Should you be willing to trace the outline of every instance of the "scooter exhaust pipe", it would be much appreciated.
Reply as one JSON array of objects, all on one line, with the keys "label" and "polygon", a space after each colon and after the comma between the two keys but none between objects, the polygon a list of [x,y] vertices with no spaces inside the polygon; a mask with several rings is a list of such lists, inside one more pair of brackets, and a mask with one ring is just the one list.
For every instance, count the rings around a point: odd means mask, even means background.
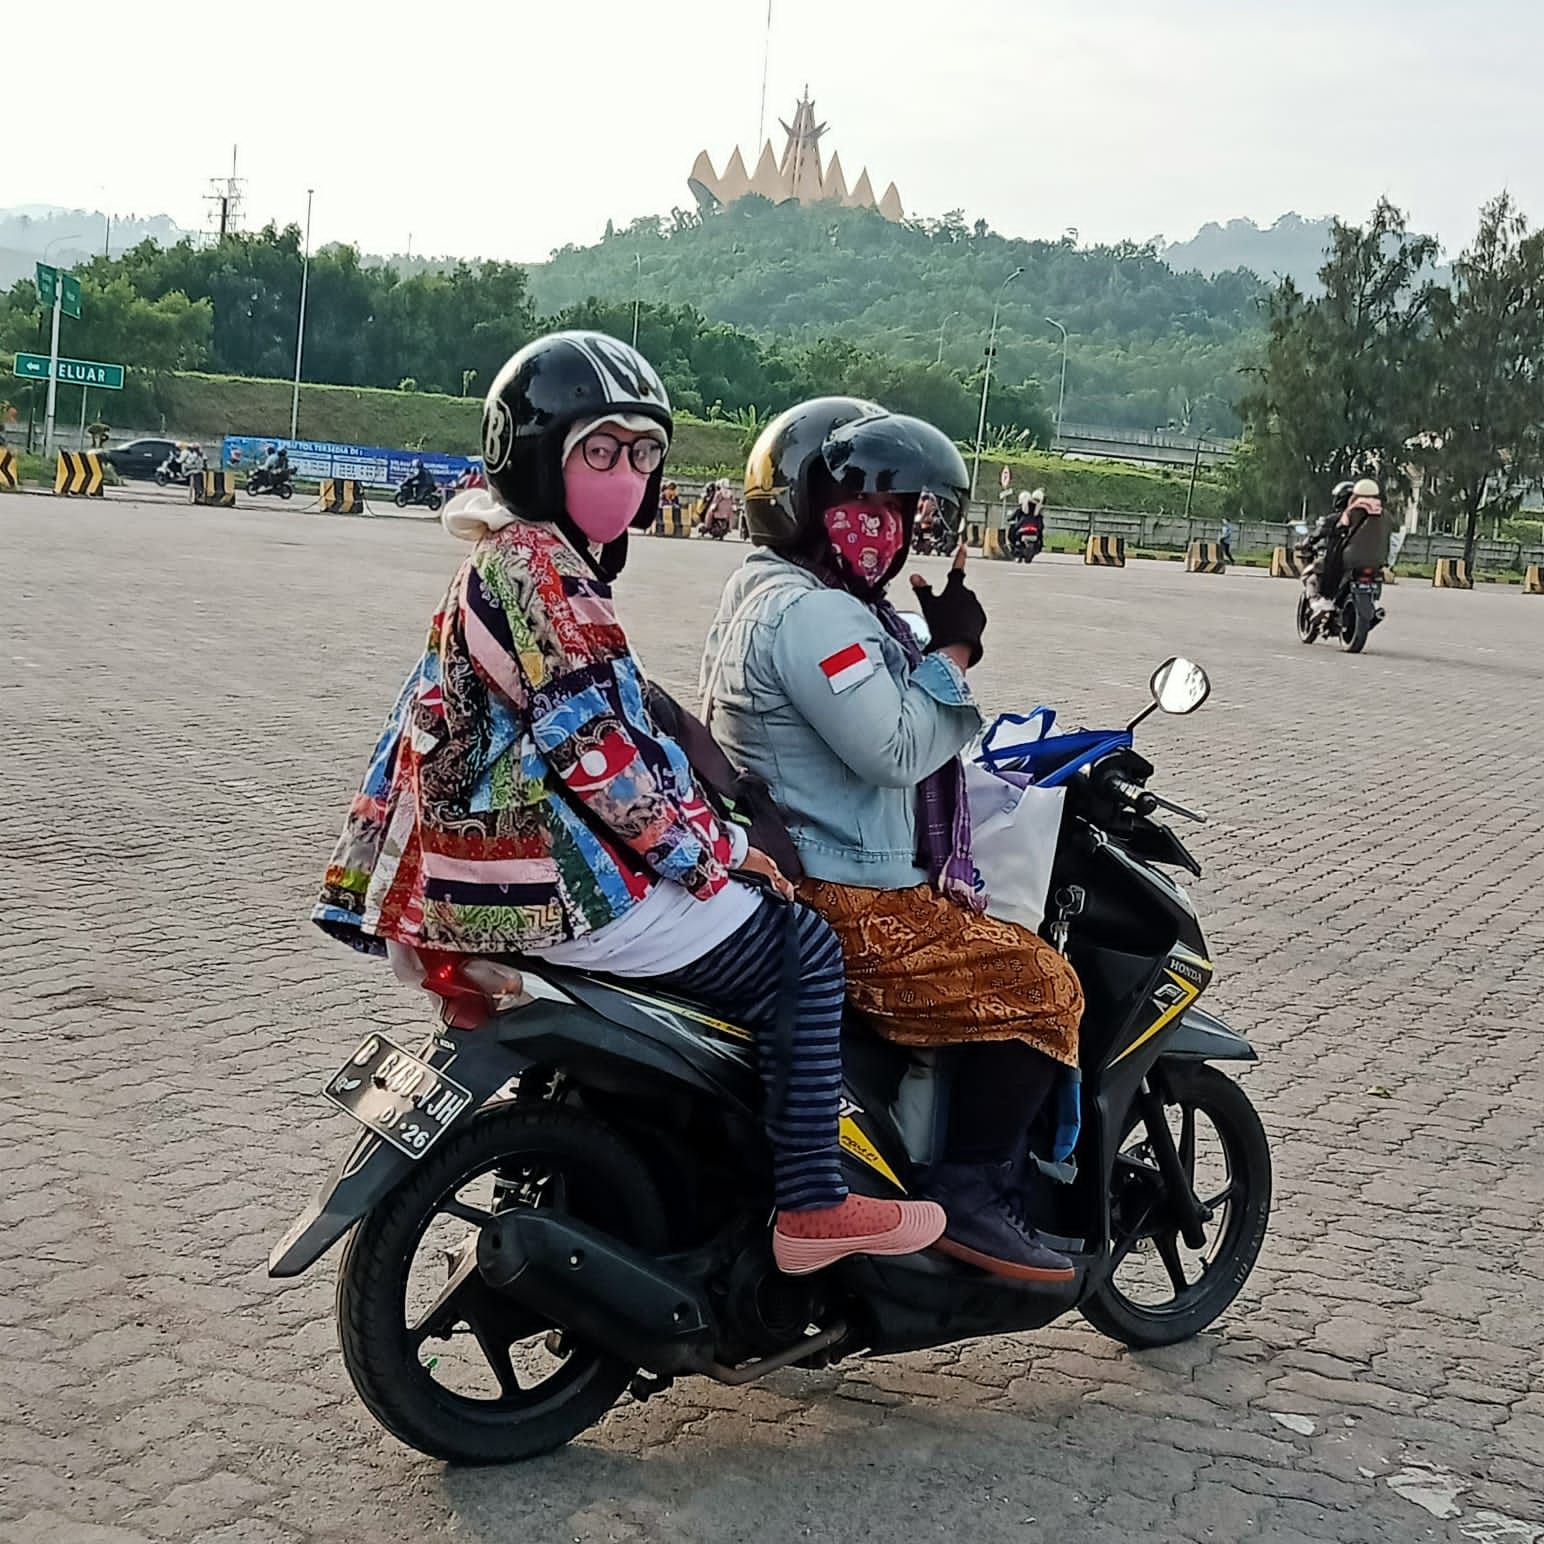
[{"label": "scooter exhaust pipe", "polygon": [[712,1312],[698,1286],[661,1263],[612,1237],[560,1213],[523,1208],[502,1214],[481,1230],[477,1246],[478,1272],[490,1287],[580,1339],[632,1365],[663,1377],[697,1370],[711,1360],[717,1338]]}]

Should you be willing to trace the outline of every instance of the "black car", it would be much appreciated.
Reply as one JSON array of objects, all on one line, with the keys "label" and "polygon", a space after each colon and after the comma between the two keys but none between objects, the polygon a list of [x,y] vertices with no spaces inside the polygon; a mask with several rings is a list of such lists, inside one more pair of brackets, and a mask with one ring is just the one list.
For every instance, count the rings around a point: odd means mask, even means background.
[{"label": "black car", "polygon": [[176,441],[157,437],[143,437],[106,450],[102,456],[122,478],[153,479],[157,469],[176,450]]}]

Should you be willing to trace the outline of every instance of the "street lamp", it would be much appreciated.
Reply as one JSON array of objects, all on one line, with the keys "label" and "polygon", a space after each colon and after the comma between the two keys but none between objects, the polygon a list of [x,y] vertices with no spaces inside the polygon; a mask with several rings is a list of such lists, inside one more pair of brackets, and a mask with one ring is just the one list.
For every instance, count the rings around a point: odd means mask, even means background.
[{"label": "street lamp", "polygon": [[638,345],[639,317],[641,298],[641,253],[635,253],[635,296],[633,312],[632,347],[636,351]]},{"label": "street lamp", "polygon": [[1067,361],[1067,330],[1064,325],[1054,319],[1047,317],[1043,319],[1053,327],[1058,329],[1061,335],[1061,348],[1062,356],[1059,393],[1056,420],[1056,438],[1060,441],[1062,433],[1062,420],[1065,396]]},{"label": "street lamp", "polygon": [[938,351],[935,363],[942,364],[945,339],[945,331],[948,322],[958,315],[958,311],[947,314],[942,320],[940,326]]},{"label": "street lamp", "polygon": [[303,346],[308,288],[309,254],[314,189],[307,189],[307,211],[303,255],[302,285],[300,293],[290,434],[290,440],[296,439],[298,430],[298,405],[302,366]]},{"label": "street lamp", "polygon": [[1007,287],[1025,271],[1020,265],[1010,273],[1000,287],[994,306],[985,363],[980,411],[972,468],[970,491],[970,499],[974,502],[986,424],[987,406],[992,364],[995,352],[995,339],[1002,299]]}]

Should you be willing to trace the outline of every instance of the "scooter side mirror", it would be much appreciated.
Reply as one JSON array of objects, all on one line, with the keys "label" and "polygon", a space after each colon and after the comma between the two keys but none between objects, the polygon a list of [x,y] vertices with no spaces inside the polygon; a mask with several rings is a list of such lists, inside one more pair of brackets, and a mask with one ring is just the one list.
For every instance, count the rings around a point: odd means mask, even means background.
[{"label": "scooter side mirror", "polygon": [[1151,677],[1150,690],[1155,705],[1166,714],[1184,715],[1195,711],[1207,700],[1212,686],[1203,668],[1191,661],[1175,656],[1159,665]]},{"label": "scooter side mirror", "polygon": [[920,648],[925,651],[930,647],[932,640],[931,629],[922,614],[911,612],[900,612],[900,616]]}]

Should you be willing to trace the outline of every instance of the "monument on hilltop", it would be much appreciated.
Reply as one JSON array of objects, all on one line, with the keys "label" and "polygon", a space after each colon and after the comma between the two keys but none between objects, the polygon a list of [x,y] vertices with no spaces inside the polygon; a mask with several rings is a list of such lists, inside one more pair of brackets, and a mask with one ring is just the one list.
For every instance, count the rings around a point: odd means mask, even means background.
[{"label": "monument on hilltop", "polygon": [[823,169],[819,144],[829,125],[817,123],[814,105],[807,91],[796,106],[792,124],[780,120],[787,139],[781,159],[775,157],[770,139],[763,145],[753,173],[748,173],[741,151],[737,146],[720,176],[705,150],[699,153],[687,181],[701,208],[720,208],[752,193],[777,203],[795,199],[804,204],[831,202],[843,206],[875,209],[891,222],[903,219],[903,207],[894,182],[888,185],[882,198],[876,200],[866,167],[849,191],[838,152]]}]

